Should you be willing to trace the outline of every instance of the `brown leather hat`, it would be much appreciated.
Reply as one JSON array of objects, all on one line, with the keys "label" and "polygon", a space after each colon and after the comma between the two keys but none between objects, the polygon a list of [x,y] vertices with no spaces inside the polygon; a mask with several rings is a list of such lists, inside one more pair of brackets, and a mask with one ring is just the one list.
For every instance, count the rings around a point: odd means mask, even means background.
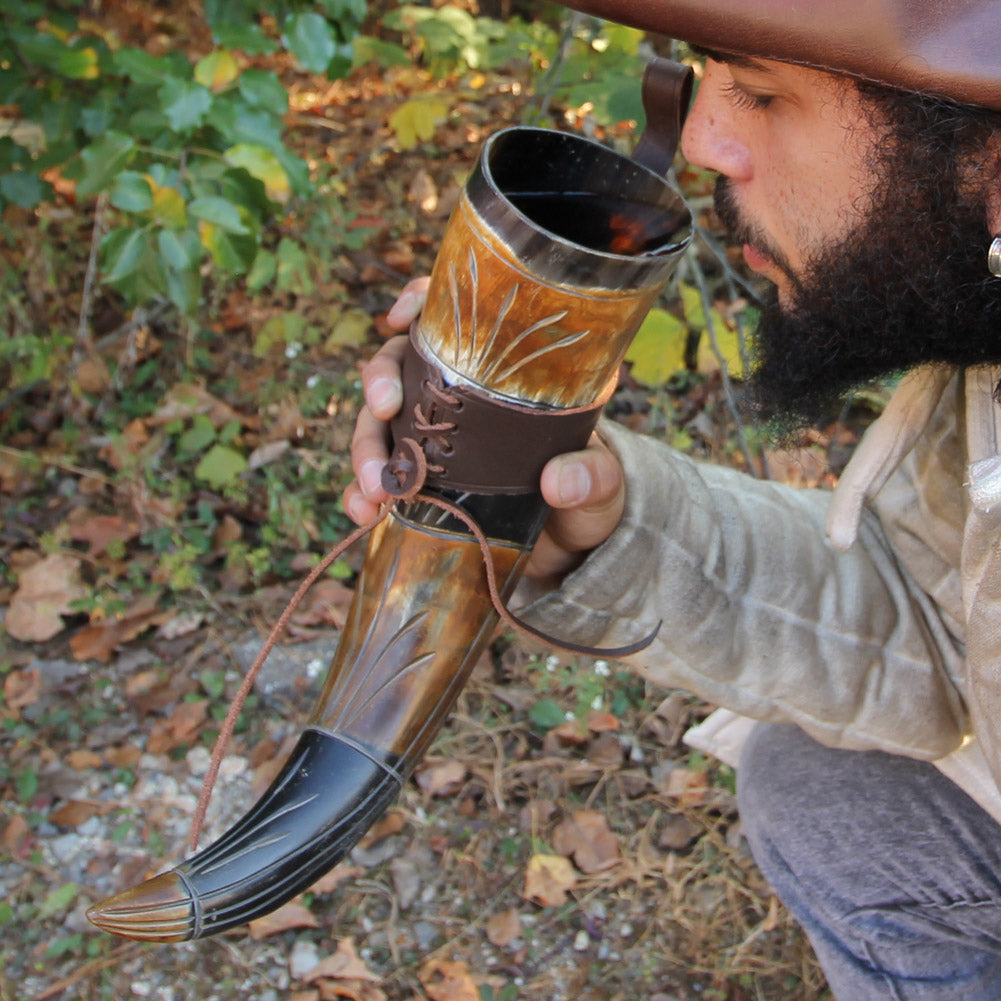
[{"label": "brown leather hat", "polygon": [[996,0],[754,0],[562,0],[568,6],[613,21],[727,52],[771,58],[851,75],[907,90],[921,91],[1001,111],[1001,4]]}]

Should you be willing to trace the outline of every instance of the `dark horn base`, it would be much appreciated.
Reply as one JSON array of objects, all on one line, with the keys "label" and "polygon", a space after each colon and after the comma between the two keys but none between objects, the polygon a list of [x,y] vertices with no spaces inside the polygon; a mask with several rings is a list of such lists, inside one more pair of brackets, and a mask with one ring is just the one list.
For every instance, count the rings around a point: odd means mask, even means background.
[{"label": "dark horn base", "polygon": [[403,779],[391,762],[382,763],[340,738],[313,728],[306,730],[279,775],[253,808],[224,837],[170,871],[94,906],[87,916],[97,926],[120,935],[151,941],[181,941],[213,935],[270,912],[297,895],[336,865],[354,846],[399,793]]}]

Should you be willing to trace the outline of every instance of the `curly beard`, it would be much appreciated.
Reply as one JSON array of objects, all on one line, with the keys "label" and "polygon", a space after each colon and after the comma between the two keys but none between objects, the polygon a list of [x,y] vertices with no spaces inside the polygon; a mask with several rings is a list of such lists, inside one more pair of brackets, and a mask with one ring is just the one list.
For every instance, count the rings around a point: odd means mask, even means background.
[{"label": "curly beard", "polygon": [[[877,91],[869,95],[872,107],[893,123],[888,136],[873,153],[879,183],[866,216],[847,236],[817,252],[798,275],[789,274],[794,288],[788,302],[780,305],[774,287],[767,294],[755,343],[754,401],[759,412],[784,433],[832,417],[852,389],[925,362],[958,366],[1001,362],[1001,282],[987,273],[987,185],[997,181],[984,153],[998,129],[997,120],[978,109],[961,109],[947,102]],[[743,218],[728,180],[717,182],[716,212],[742,243],[761,239],[752,222]]]}]

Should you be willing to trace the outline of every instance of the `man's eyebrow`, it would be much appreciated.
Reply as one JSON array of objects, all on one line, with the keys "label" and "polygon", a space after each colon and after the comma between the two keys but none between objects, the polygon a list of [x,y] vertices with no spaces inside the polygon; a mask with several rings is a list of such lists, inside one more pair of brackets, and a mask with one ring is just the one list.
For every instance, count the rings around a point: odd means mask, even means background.
[{"label": "man's eyebrow", "polygon": [[753,57],[735,53],[725,52],[690,43],[689,48],[694,54],[718,62],[746,69],[768,72],[769,68],[765,62]]}]

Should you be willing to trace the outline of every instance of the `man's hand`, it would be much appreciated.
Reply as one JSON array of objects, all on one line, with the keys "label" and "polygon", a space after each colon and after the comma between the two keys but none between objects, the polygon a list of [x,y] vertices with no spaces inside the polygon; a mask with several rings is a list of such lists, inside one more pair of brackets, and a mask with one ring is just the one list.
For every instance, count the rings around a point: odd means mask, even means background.
[{"label": "man's hand", "polygon": [[[540,487],[544,500],[553,510],[525,570],[529,577],[559,579],[581,563],[586,553],[604,541],[618,525],[624,506],[625,491],[621,468],[613,454],[593,435],[586,450],[554,457],[543,470]],[[344,509],[355,522],[362,524],[376,516],[379,506],[390,499],[381,486],[380,473],[389,456],[387,422],[397,413],[403,400],[399,369],[406,342],[402,336],[389,341],[363,368],[362,379],[366,404],[359,414],[351,446],[352,465],[356,478],[344,492]],[[429,279],[421,278],[408,283],[386,317],[392,328],[405,331],[423,308]]]}]

